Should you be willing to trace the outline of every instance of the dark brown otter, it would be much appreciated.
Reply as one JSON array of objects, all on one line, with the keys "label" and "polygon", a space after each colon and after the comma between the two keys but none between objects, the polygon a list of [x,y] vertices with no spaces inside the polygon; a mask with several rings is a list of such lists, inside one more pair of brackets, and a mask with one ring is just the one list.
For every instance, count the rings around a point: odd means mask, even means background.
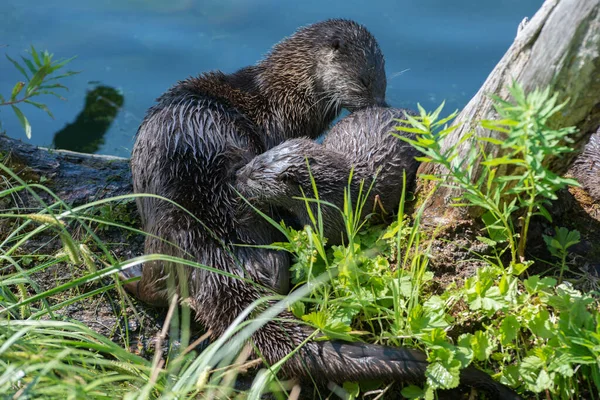
[{"label": "dark brown otter", "polygon": [[[270,54],[262,62],[229,75],[216,71],[182,81],[158,98],[158,104],[149,110],[139,129],[132,155],[132,170],[135,192],[157,194],[174,201],[202,219],[200,223],[184,212],[154,198],[139,198],[138,204],[144,228],[151,235],[146,238],[146,254],[159,253],[189,257],[213,265],[206,241],[221,248],[224,243],[268,244],[276,240],[277,231],[250,213],[237,213],[237,198],[230,184],[234,182],[236,169],[258,154],[291,137],[306,136],[314,138],[321,134],[344,107],[351,110],[384,102],[386,82],[383,56],[375,39],[363,26],[347,20],[330,20],[305,27],[275,46]],[[263,250],[237,250],[243,262],[236,269],[247,269],[258,281],[282,292],[286,291],[289,273],[287,255]],[[145,264],[141,282],[134,289],[143,300],[155,304],[165,303],[167,297],[166,274],[163,262]],[[193,271],[190,280],[194,282],[203,280],[199,271]]]},{"label": "dark brown otter", "polygon": [[[230,75],[219,72],[208,73],[179,83],[158,99],[158,104],[151,108],[139,129],[132,156],[132,172],[135,192],[161,195],[185,207],[190,213],[185,212],[168,202],[147,197],[139,199],[138,204],[145,231],[170,243],[148,236],[145,251],[184,256],[228,274],[224,275],[207,270],[155,263],[145,263],[136,291],[142,300],[162,304],[168,297],[166,279],[177,274],[174,280],[188,285],[190,306],[195,310],[197,319],[218,338],[242,311],[270,292],[254,282],[267,283],[273,288],[279,288],[289,262],[287,255],[263,249],[235,246],[235,244],[268,244],[276,237],[274,230],[242,205],[233,187],[237,170],[258,154],[290,138],[304,136],[315,138],[329,125],[342,107],[352,110],[384,102],[385,78],[383,57],[373,36],[362,26],[347,20],[330,20],[303,28],[276,46],[263,62]],[[308,341],[281,367],[285,375],[335,382],[378,378],[423,381],[427,363],[423,353],[406,349],[394,349],[368,345]],[[273,364],[292,352],[310,337],[311,330],[301,324],[286,311],[279,316],[285,321],[269,321],[251,337],[268,364]],[[462,374],[466,382],[491,388],[497,392],[509,390],[496,384],[484,373],[471,369]]]},{"label": "dark brown otter", "polygon": [[596,201],[600,201],[600,128],[596,133],[592,134],[588,143],[585,147],[583,151],[578,157],[569,171],[587,191],[592,198]]},{"label": "dark brown otter", "polygon": [[[311,221],[304,201],[297,197],[315,197],[312,188],[311,175],[315,182],[319,199],[337,207],[322,205],[321,210],[323,217],[323,235],[329,239],[329,244],[340,244],[346,229],[341,212],[344,202],[344,194],[351,172],[350,194],[355,210],[359,193],[369,194],[362,210],[362,216],[372,212],[376,195],[385,211],[396,212],[402,195],[403,173],[406,173],[407,189],[411,187],[419,164],[414,158],[419,154],[411,145],[393,136],[398,119],[405,119],[405,114],[414,115],[412,111],[399,109],[375,107],[357,111],[339,121],[330,131],[322,145],[308,139],[294,139],[287,141],[256,157],[238,172],[236,188],[257,207],[267,212],[274,206],[284,210],[300,225],[310,225]],[[317,204],[313,202],[312,207],[315,216]],[[375,179],[373,187],[369,189]]]}]

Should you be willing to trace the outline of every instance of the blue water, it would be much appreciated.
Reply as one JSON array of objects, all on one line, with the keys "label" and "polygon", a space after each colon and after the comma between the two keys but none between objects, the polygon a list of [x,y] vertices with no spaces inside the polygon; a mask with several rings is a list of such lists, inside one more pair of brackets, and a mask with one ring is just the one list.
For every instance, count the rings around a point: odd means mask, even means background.
[{"label": "blue water", "polygon": [[[256,62],[277,42],[300,26],[333,17],[354,19],[363,24],[375,35],[385,55],[388,80],[387,100],[395,107],[415,107],[418,101],[427,108],[435,107],[445,99],[448,111],[463,107],[479,87],[513,41],[519,22],[525,17],[531,17],[542,4],[542,0],[418,0],[323,1],[319,0],[208,0],[204,1],[184,0],[0,0],[0,52],[17,59],[32,44],[39,49],[47,49],[58,58],[77,57],[68,67],[82,72],[63,81],[69,88],[64,102],[52,97],[37,97],[49,106],[56,118],[52,120],[44,112],[27,105],[22,108],[32,124],[32,144],[52,146],[54,135],[76,120],[83,107],[86,92],[100,84],[116,88],[124,96],[124,102],[96,153],[129,156],[137,126],[156,97],[177,81],[206,70],[218,69],[229,72]],[[2,55],[0,59],[0,91],[6,98],[20,75]],[[27,140],[19,122],[8,107],[0,107],[0,120],[8,135]],[[81,139],[86,139],[86,131],[80,131]]]}]

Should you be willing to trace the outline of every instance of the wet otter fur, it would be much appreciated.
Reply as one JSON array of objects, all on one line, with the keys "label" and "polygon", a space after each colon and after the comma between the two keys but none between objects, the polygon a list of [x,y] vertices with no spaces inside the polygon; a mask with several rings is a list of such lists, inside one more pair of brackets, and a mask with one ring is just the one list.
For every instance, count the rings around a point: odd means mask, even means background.
[{"label": "wet otter fur", "polygon": [[[136,193],[158,194],[174,201],[202,219],[201,224],[188,214],[154,198],[139,198],[137,202],[144,230],[152,235],[146,238],[145,252],[187,257],[211,265],[216,261],[207,244],[223,247],[231,243],[268,244],[278,240],[277,231],[251,213],[238,212],[237,196],[229,184],[234,182],[236,169],[245,164],[256,155],[291,137],[306,136],[316,139],[344,107],[351,110],[384,102],[386,85],[383,56],[375,39],[363,26],[348,20],[329,20],[303,28],[274,47],[270,54],[261,62],[228,75],[218,71],[206,73],[180,82],[165,93],[148,112],[138,131],[131,159],[134,189]],[[289,279],[287,255],[265,250],[230,250],[243,260],[237,267],[252,278],[280,292],[286,292]],[[171,268],[161,262],[145,263],[140,283],[128,288],[147,303],[164,305],[168,297],[166,279]],[[193,270],[187,279],[193,282],[204,281],[203,273]]]},{"label": "wet otter fur", "polygon": [[[236,170],[258,154],[290,138],[304,136],[315,138],[331,123],[342,107],[352,110],[384,103],[385,85],[383,57],[373,36],[362,26],[347,20],[329,20],[303,28],[277,45],[262,62],[229,75],[218,72],[207,73],[181,82],[166,92],[148,112],[138,131],[131,161],[135,192],[161,195],[185,207],[194,217],[168,202],[146,197],[137,201],[145,230],[152,235],[146,240],[146,252],[179,255],[220,270],[235,277],[200,269],[157,263],[145,263],[141,279],[133,289],[143,301],[161,304],[168,299],[167,279],[177,273],[175,281],[188,284],[189,302],[199,321],[216,337],[220,336],[240,313],[256,300],[270,293],[256,281],[281,290],[281,281],[289,262],[287,255],[263,249],[234,246],[238,244],[269,244],[276,234],[240,201],[234,188]],[[376,379],[423,381],[427,363],[423,353],[407,349],[395,349],[362,344],[307,341],[282,367],[283,374],[300,378],[311,377],[319,382]],[[289,354],[309,338],[311,331],[285,310],[278,321],[269,321],[251,336],[255,346],[269,364],[273,364]],[[465,383],[490,388],[497,393],[508,390],[492,381],[482,372],[470,368],[461,374]]]},{"label": "wet otter fur", "polygon": [[589,141],[582,152],[573,164],[569,172],[574,176],[596,202],[600,202],[600,128],[598,131],[591,136]]},{"label": "wet otter fur", "polygon": [[[414,159],[419,153],[410,145],[390,134],[398,124],[397,119],[405,119],[405,114],[414,115],[410,110],[376,107],[357,111],[339,121],[329,132],[322,145],[305,138],[289,140],[256,157],[238,172],[236,188],[258,208],[268,213],[274,206],[293,216],[295,221],[302,226],[312,224],[304,201],[297,198],[305,196],[314,197],[311,178],[316,182],[318,198],[339,208],[321,205],[323,220],[323,235],[328,238],[328,244],[338,244],[342,242],[346,228],[340,211],[343,207],[345,190],[351,173],[350,195],[355,209],[363,181],[362,195],[369,194],[362,211],[362,217],[372,212],[377,198],[385,211],[393,213],[397,210],[402,192],[403,176],[406,172],[407,190],[411,188],[419,163]],[[317,215],[317,203],[312,203],[313,215]],[[370,192],[368,190],[374,179],[374,184]]]}]

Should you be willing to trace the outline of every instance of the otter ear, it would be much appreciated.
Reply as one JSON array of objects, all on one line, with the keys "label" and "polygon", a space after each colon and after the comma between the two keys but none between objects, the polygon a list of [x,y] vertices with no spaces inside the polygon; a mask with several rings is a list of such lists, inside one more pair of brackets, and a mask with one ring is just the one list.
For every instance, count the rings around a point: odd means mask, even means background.
[{"label": "otter ear", "polygon": [[345,40],[339,37],[335,37],[331,39],[331,47],[336,50],[345,47]]}]

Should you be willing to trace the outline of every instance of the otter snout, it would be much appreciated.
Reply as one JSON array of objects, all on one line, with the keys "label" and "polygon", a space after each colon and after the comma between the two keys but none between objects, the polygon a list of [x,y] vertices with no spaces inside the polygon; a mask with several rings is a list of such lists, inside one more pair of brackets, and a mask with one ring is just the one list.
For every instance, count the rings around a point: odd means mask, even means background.
[{"label": "otter snout", "polygon": [[246,166],[239,169],[236,173],[235,182],[235,186],[238,191],[243,194],[245,193],[251,179],[251,173],[252,169]]},{"label": "otter snout", "polygon": [[257,181],[257,170],[254,162],[252,161],[241,168],[236,172],[235,183],[235,189],[247,200],[252,201],[260,192],[260,181]]}]

